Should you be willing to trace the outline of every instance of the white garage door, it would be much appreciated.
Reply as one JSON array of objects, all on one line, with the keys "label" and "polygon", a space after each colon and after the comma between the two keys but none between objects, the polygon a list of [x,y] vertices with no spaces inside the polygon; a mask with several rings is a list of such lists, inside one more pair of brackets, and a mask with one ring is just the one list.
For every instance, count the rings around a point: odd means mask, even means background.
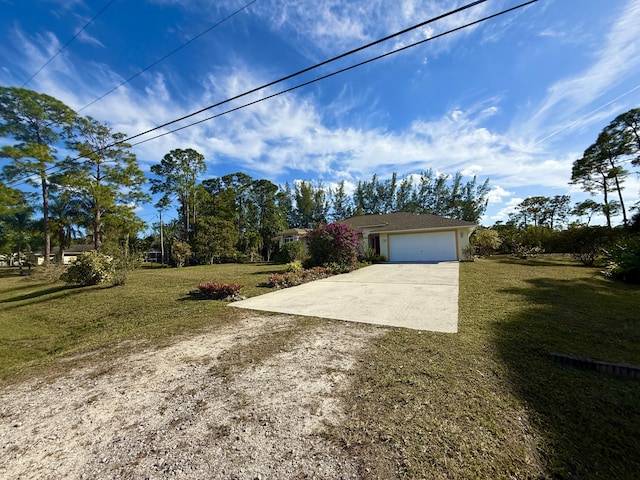
[{"label": "white garage door", "polygon": [[399,234],[389,235],[389,250],[390,256],[389,260],[395,262],[445,261],[457,261],[455,232],[437,232],[433,233]]}]

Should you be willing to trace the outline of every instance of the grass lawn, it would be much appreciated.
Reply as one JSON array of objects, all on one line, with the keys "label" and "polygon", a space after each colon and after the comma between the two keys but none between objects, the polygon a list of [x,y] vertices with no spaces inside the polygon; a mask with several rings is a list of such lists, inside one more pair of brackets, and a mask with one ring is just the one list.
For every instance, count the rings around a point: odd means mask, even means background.
[{"label": "grass lawn", "polygon": [[232,264],[171,269],[142,269],[132,272],[125,286],[112,287],[103,285],[91,287],[74,287],[60,283],[54,284],[38,283],[17,275],[17,269],[0,269],[0,381],[19,375],[29,375],[36,369],[50,365],[52,359],[72,353],[79,354],[97,350],[107,350],[114,347],[134,346],[139,342],[167,342],[174,336],[216,323],[221,324],[232,319],[234,313],[224,302],[196,300],[187,294],[199,283],[214,281],[226,283],[239,283],[245,286],[241,293],[247,296],[253,296],[272,290],[263,286],[268,280],[269,273],[283,269],[270,264],[244,265]]},{"label": "grass lawn", "polygon": [[[352,373],[352,388],[344,397],[348,408],[346,424],[326,432],[326,436],[341,443],[363,462],[362,478],[394,478],[398,473],[409,478],[575,478],[634,479],[640,470],[640,382],[577,369],[552,361],[550,351],[620,363],[640,365],[640,288],[608,280],[593,270],[566,260],[543,259],[526,261],[498,258],[461,264],[458,335],[395,329],[375,340]],[[245,284],[244,295],[253,296],[270,291],[261,285],[278,266],[264,265],[225,265],[176,269],[144,269],[134,272],[125,286],[73,288],[60,284],[38,284],[17,276],[8,270],[0,271],[0,381],[5,384],[58,366],[60,357],[95,352],[102,356],[117,355],[140,344],[171,342],[177,335],[233,321],[238,312],[217,301],[196,301],[187,295],[199,282],[214,281]]]},{"label": "grass lawn", "polygon": [[636,479],[640,470],[640,381],[621,379],[552,362],[548,352],[558,352],[605,361],[640,365],[640,288],[604,279],[597,271],[565,260],[536,260],[522,261],[503,258],[461,264],[459,310],[459,331],[458,335],[394,330],[376,342],[353,377],[355,388],[350,394],[352,409],[347,427],[332,433],[357,454],[367,456],[371,477],[384,477],[397,470],[408,478],[565,478]]}]

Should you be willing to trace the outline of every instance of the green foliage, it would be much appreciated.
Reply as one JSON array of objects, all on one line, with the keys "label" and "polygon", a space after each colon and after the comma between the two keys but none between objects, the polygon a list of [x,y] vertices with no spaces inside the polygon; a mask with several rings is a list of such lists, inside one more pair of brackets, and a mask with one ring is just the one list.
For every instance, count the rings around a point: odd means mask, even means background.
[{"label": "green foliage", "polygon": [[206,296],[214,299],[230,301],[236,299],[239,295],[243,285],[233,283],[229,284],[214,282],[208,282],[197,286],[198,291],[202,294]]},{"label": "green foliage", "polygon": [[28,279],[34,282],[51,283],[55,283],[61,280],[62,276],[67,269],[67,266],[55,263],[49,263],[34,268],[31,275]]},{"label": "green foliage", "polygon": [[288,272],[281,274],[271,274],[269,278],[269,286],[276,288],[286,288],[296,286],[301,284],[331,276],[335,273],[332,268],[316,266],[305,270]]},{"label": "green foliage", "polygon": [[280,263],[288,263],[296,261],[304,262],[308,256],[308,251],[307,246],[305,242],[300,240],[295,241],[286,243],[282,246],[278,255],[278,259]]},{"label": "green foliage", "polygon": [[83,286],[94,285],[108,281],[112,279],[114,274],[114,266],[112,257],[96,251],[92,251],[80,254],[77,258],[60,277],[64,282]]},{"label": "green foliage", "polygon": [[605,272],[607,276],[613,277],[629,283],[640,283],[640,237],[632,237],[620,241],[615,244],[613,248],[609,249],[606,253],[608,263]]},{"label": "green foliage", "polygon": [[381,263],[386,261],[386,256],[376,253],[375,249],[371,248],[364,249],[364,253],[360,256],[359,261],[365,264],[370,264]]},{"label": "green foliage", "polygon": [[195,226],[195,231],[191,240],[195,261],[200,264],[215,264],[229,261],[234,258],[237,253],[235,246],[238,238],[238,232],[234,225],[231,221],[209,216],[198,217]]},{"label": "green foliage", "polygon": [[563,240],[567,247],[567,251],[576,259],[583,263],[586,266],[592,266],[598,258],[602,256],[607,248],[611,246],[615,239],[620,233],[607,227],[591,226],[593,227],[582,226],[580,227],[571,227],[563,233]]},{"label": "green foliage", "polygon": [[127,248],[119,248],[108,246],[100,251],[112,259],[113,271],[111,282],[113,286],[125,285],[130,273],[134,270],[139,269],[144,260],[144,255],[140,252],[132,252]]},{"label": "green foliage", "polygon": [[485,228],[478,228],[471,238],[471,244],[479,256],[488,256],[494,253],[499,249],[503,242],[503,241],[499,234],[496,230]]},{"label": "green foliage", "polygon": [[289,272],[299,273],[303,271],[304,269],[301,261],[299,260],[295,260],[291,262],[289,262],[286,266],[286,271]]},{"label": "green foliage", "polygon": [[315,266],[327,266],[332,264],[334,269],[341,272],[345,272],[353,270],[356,266],[359,254],[358,249],[361,245],[358,239],[358,232],[350,225],[338,223],[333,223],[326,225],[322,225],[312,230],[306,237],[311,263]]},{"label": "green foliage", "polygon": [[172,244],[171,253],[171,257],[173,262],[175,266],[179,268],[184,266],[190,257],[192,253],[191,248],[189,244],[185,242],[176,242]]}]

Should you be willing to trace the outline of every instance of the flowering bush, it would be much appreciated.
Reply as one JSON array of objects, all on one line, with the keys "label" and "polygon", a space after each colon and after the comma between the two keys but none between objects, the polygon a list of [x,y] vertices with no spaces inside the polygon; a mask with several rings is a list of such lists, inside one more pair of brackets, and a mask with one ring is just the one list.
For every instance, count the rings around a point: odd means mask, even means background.
[{"label": "flowering bush", "polygon": [[312,264],[318,266],[334,265],[339,272],[346,272],[355,269],[359,254],[358,249],[360,245],[358,238],[358,232],[349,225],[340,223],[332,223],[325,225],[321,225],[310,232],[306,237],[307,241],[308,249]]},{"label": "flowering bush", "polygon": [[243,285],[235,284],[226,284],[215,282],[210,282],[201,284],[196,287],[200,293],[209,297],[216,299],[232,300],[238,297]]},{"label": "flowering bush", "polygon": [[59,278],[65,282],[71,284],[75,284],[83,286],[94,285],[110,280],[114,273],[114,265],[111,257],[96,251],[90,251],[79,255],[76,259]]},{"label": "flowering bush", "polygon": [[323,278],[326,278],[330,276],[334,273],[330,268],[324,267],[315,267],[301,271],[293,271],[280,274],[272,274],[269,278],[269,283],[271,287],[280,288],[286,288],[298,285]]},{"label": "flowering bush", "polygon": [[286,271],[289,272],[302,272],[304,269],[301,261],[297,260],[295,261],[289,262],[286,266]]}]

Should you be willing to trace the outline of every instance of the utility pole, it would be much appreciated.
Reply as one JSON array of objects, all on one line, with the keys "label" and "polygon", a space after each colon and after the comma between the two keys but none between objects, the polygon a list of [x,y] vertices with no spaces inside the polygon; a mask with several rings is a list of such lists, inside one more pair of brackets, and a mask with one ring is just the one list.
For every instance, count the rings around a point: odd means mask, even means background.
[{"label": "utility pole", "polygon": [[159,210],[160,228],[160,233],[161,253],[161,265],[164,266],[164,255],[165,257],[164,251],[164,247],[163,228],[162,213],[162,209]]}]

